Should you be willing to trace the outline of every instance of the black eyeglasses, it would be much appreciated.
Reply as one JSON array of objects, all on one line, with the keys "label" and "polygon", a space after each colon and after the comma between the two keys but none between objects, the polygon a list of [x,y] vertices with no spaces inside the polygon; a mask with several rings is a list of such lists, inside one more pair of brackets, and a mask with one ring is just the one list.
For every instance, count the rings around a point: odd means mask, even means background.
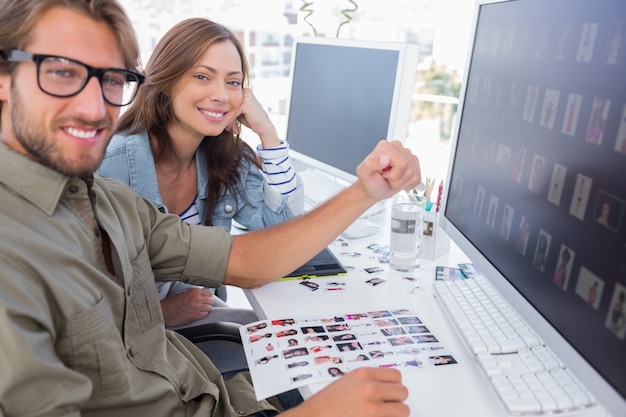
[{"label": "black eyeglasses", "polygon": [[15,49],[1,51],[6,61],[15,62],[34,62],[37,67],[37,79],[39,88],[45,93],[54,97],[65,98],[79,94],[91,78],[95,77],[99,80],[104,100],[111,105],[120,107],[130,104],[134,99],[140,85],[144,80],[144,76],[135,72],[124,69],[112,68],[95,68],[73,59],[51,55],[34,54],[20,50]]}]

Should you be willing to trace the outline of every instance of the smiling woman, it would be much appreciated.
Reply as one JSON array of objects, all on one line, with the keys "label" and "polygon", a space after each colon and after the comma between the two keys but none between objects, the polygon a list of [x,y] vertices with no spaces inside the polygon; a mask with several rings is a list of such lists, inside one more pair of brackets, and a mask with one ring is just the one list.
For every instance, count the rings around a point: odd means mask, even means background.
[{"label": "smiling woman", "polygon": [[[247,86],[249,78],[248,64],[241,45],[233,33],[222,25],[203,18],[193,18],[182,21],[170,29],[159,42],[146,66],[146,82],[138,93],[138,98],[121,117],[98,173],[127,182],[140,194],[149,199],[162,211],[178,214],[189,223],[220,226],[230,229],[233,220],[249,229],[258,229],[284,221],[303,212],[304,202],[302,188],[290,161],[287,144],[280,140],[268,116]],[[251,310],[239,311],[229,308],[206,289],[193,287],[180,283],[158,283],[165,323],[169,326],[185,326],[201,324],[197,320],[247,323],[257,318]],[[261,143],[255,151],[239,137],[241,123],[257,134]]]}]

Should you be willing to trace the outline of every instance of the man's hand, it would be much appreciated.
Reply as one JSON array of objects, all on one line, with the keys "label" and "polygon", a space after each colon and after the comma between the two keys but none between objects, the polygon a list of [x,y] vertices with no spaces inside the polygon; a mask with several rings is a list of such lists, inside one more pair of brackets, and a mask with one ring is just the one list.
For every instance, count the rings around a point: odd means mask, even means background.
[{"label": "man's hand", "polygon": [[404,402],[408,396],[408,389],[402,385],[400,372],[394,369],[372,368],[359,368],[343,376],[339,379],[326,387],[297,407],[280,415],[290,417],[307,417],[311,416],[338,417],[408,417],[410,412],[409,408]]},{"label": "man's hand", "polygon": [[213,295],[211,291],[205,288],[192,288],[190,289],[167,297],[161,301],[161,307],[166,326],[178,326],[187,324],[196,320],[202,319],[206,317],[212,309],[213,299]]},{"label": "man's hand", "polygon": [[418,158],[408,149],[403,147],[401,143],[397,141],[381,141],[362,163],[356,168],[357,175],[365,190],[368,195],[378,200],[385,199],[391,197],[401,190],[409,191],[418,185],[421,181],[421,172]]}]

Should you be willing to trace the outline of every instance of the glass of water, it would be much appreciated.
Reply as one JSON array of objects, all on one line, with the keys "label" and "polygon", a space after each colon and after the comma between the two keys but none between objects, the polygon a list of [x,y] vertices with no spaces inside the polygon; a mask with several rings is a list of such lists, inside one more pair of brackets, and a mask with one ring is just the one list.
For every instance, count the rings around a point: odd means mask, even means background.
[{"label": "glass of water", "polygon": [[390,251],[391,251],[389,260],[391,268],[399,271],[408,272],[412,271],[420,266],[420,261],[424,220],[424,207],[422,203],[414,200],[403,198],[398,198],[393,200],[391,210]]}]

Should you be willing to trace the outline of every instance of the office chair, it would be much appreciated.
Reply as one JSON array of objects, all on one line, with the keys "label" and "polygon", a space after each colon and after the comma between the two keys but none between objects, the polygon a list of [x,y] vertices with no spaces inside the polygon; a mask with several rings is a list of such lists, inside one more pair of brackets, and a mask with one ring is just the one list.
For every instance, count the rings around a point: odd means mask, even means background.
[{"label": "office chair", "polygon": [[192,342],[207,355],[222,374],[225,380],[229,379],[236,374],[242,371],[247,371],[248,367],[241,337],[239,332],[240,324],[228,322],[216,322],[174,330]]},{"label": "office chair", "polygon": [[215,290],[214,295],[220,298],[222,301],[227,302],[227,287],[223,285],[222,286],[215,288]]},{"label": "office chair", "polygon": [[[215,289],[214,307],[219,307],[221,315],[205,321],[179,326],[168,327],[169,329],[177,332],[193,343],[207,355],[226,379],[235,374],[248,369],[247,361],[239,331],[241,325],[258,319],[252,310],[244,308],[235,308],[225,305],[227,286],[223,285]],[[218,304],[218,299],[224,302]]]}]

